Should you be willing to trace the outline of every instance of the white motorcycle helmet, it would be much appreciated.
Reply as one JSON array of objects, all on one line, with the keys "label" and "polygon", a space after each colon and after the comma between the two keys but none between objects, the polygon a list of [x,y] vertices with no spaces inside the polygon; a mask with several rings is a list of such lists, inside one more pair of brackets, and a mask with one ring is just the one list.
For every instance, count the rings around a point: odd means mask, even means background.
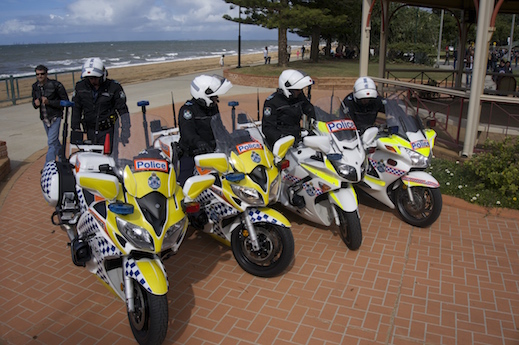
[{"label": "white motorcycle helmet", "polygon": [[288,98],[292,95],[291,90],[301,90],[315,83],[310,77],[303,72],[297,70],[289,69],[282,72],[279,78],[279,89],[281,89],[284,95]]},{"label": "white motorcycle helmet", "polygon": [[212,98],[213,97],[217,97],[224,94],[229,91],[232,87],[232,83],[228,80],[218,75],[200,75],[193,79],[191,83],[190,91],[192,96],[203,105],[208,107],[216,105]]},{"label": "white motorcycle helmet", "polygon": [[82,78],[89,77],[102,77],[104,82],[105,81],[107,76],[107,72],[105,67],[101,59],[99,58],[89,58],[84,64],[82,68],[82,72],[81,76]]},{"label": "white motorcycle helmet", "polygon": [[377,89],[375,83],[371,78],[367,77],[361,77],[356,80],[353,89],[353,95],[355,102],[360,103],[366,105],[372,100],[376,99],[378,95]]}]

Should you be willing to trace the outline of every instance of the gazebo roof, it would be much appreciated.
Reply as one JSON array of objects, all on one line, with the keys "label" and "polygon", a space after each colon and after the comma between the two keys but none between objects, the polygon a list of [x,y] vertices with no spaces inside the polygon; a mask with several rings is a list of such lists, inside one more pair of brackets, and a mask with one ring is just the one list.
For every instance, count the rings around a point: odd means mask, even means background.
[{"label": "gazebo roof", "polygon": [[[408,5],[424,7],[430,8],[447,9],[452,9],[472,11],[476,9],[475,1],[479,4],[480,0],[429,0],[431,1],[423,0],[408,0],[406,1],[391,1],[394,2],[403,3]],[[499,10],[499,13],[515,14],[519,14],[519,0],[505,0],[502,4]]]}]

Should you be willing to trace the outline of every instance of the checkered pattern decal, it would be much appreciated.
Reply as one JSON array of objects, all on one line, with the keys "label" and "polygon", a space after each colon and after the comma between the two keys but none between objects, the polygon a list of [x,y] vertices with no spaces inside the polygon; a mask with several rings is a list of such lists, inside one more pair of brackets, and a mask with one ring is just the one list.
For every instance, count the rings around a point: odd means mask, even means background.
[{"label": "checkered pattern decal", "polygon": [[253,223],[262,222],[277,224],[282,224],[275,218],[270,216],[256,208],[249,208],[248,211],[248,215],[251,219]]},{"label": "checkered pattern decal", "polygon": [[[407,172],[387,165],[384,165],[384,168],[385,172],[390,174],[395,175],[399,177],[405,174]],[[369,158],[369,161],[370,163],[376,170],[382,172],[378,169],[381,168],[381,167],[378,161]]]},{"label": "checkered pattern decal", "polygon": [[209,189],[203,192],[197,199],[204,207],[206,213],[208,217],[213,223],[213,232],[218,236],[224,239],[228,240],[226,235],[222,228],[221,224],[221,220],[228,217],[233,216],[239,213],[238,210],[231,206],[220,198]]},{"label": "checkered pattern decal", "polygon": [[[304,191],[311,197],[316,197],[324,193],[322,189],[314,186],[312,182],[307,182],[302,185]],[[290,186],[291,185],[300,181],[301,179],[288,173],[283,175],[283,180],[288,181]]]},{"label": "checkered pattern decal", "polygon": [[[142,285],[147,291],[152,292],[152,291],[148,283],[145,279],[145,278],[140,271],[134,259],[129,257],[125,265],[124,270],[125,275],[134,279]],[[167,278],[167,274],[164,270],[163,272],[164,274],[168,283],[168,289],[169,287],[169,283]]]},{"label": "checkered pattern decal", "polygon": [[43,170],[42,173],[40,182],[41,184],[42,191],[47,199],[51,198],[51,187],[52,178],[59,173],[58,172],[57,166],[55,161],[50,161],[45,165]]},{"label": "checkered pattern decal", "polygon": [[94,216],[88,212],[87,212],[82,215],[78,221],[77,230],[78,228],[78,234],[81,239],[86,239],[88,244],[90,247],[94,256],[97,266],[95,274],[108,284],[109,282],[103,263],[106,257],[114,257],[121,256],[122,254],[117,247],[103,236],[104,233]]}]

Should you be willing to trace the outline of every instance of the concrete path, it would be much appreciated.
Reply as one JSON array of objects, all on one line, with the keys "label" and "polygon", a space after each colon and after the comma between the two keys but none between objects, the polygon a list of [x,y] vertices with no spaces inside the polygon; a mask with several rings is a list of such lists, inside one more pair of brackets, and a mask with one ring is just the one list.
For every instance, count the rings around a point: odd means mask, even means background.
[{"label": "concrete path", "polygon": [[[27,103],[8,107],[0,108],[0,140],[6,141],[9,156],[11,163],[11,170],[15,170],[30,156],[36,152],[47,147],[47,139],[38,111],[33,108],[31,103]],[[203,73],[197,73],[136,84],[122,85],[127,95],[127,103],[131,113],[141,111],[136,102],[147,99],[150,103],[150,109],[167,105],[171,106],[172,98],[172,91],[177,113],[182,103],[191,98],[190,91],[190,84],[194,77]],[[226,95],[228,96],[248,94],[256,94],[256,92],[272,92],[272,89],[260,88],[235,85]],[[222,69],[202,72],[206,74],[216,74],[223,75]]]}]

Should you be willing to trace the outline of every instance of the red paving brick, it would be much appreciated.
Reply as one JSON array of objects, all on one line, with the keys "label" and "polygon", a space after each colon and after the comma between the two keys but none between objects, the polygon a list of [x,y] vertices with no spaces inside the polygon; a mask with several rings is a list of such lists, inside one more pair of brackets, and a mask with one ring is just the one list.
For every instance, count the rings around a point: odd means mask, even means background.
[{"label": "red paving brick", "polygon": [[[296,247],[296,257],[289,270],[279,277],[265,279],[251,276],[239,268],[230,250],[206,235],[190,230],[178,254],[165,262],[170,284],[168,296],[170,324],[165,344],[483,344],[519,344],[519,218],[516,213],[493,214],[477,208],[464,206],[459,200],[445,197],[443,211],[437,222],[428,229],[415,228],[401,221],[388,209],[364,202],[360,206],[364,240],[359,252],[348,251],[335,229],[320,229],[291,214],[285,213],[292,223]],[[90,273],[72,264],[65,233],[50,223],[51,207],[46,204],[40,192],[39,171],[43,163],[43,156],[21,173],[8,192],[0,211],[1,231],[0,252],[0,344],[134,344],[123,303],[106,290]]]}]

